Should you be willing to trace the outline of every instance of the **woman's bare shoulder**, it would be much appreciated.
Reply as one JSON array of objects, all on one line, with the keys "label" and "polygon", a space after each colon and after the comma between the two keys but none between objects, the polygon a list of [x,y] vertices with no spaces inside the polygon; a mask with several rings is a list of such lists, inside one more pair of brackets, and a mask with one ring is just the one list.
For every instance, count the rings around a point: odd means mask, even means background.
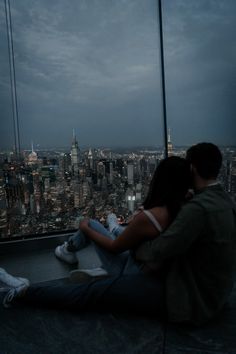
[{"label": "woman's bare shoulder", "polygon": [[169,225],[170,221],[170,216],[168,210],[166,206],[161,206],[159,207],[155,207],[149,210],[154,216],[160,224],[162,227],[162,229],[164,229]]}]

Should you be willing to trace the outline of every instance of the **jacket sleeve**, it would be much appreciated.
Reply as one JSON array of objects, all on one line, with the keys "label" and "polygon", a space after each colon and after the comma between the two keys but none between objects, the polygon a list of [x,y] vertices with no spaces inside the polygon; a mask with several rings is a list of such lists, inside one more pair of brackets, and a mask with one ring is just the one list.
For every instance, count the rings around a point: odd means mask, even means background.
[{"label": "jacket sleeve", "polygon": [[174,221],[165,232],[164,232],[155,239],[144,243],[136,250],[136,258],[137,260],[145,263],[150,262],[156,262],[161,263],[166,259],[175,257],[185,253],[188,249],[194,242],[197,238],[204,234],[205,220],[205,213],[203,207],[198,204],[199,203],[189,202],[181,210]]}]

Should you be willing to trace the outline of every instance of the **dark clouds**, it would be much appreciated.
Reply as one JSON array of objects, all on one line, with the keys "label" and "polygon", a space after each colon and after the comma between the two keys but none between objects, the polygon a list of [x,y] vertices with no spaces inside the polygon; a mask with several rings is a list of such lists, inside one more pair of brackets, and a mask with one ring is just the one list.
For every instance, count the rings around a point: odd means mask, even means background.
[{"label": "dark clouds", "polygon": [[236,93],[236,56],[235,25],[236,3],[232,1],[212,1],[201,0],[197,1],[179,1],[177,6],[175,1],[166,1],[165,13],[166,64],[169,123],[177,133],[176,137],[180,144],[182,139],[188,143],[199,140],[210,140],[220,144],[235,144],[236,123],[234,118],[236,106],[234,97]]},{"label": "dark clouds", "polygon": [[[62,145],[70,145],[72,128],[76,130],[81,145],[162,145],[162,136],[158,32],[156,1],[129,0],[53,1],[11,0],[16,60],[16,71],[22,146],[29,146],[32,139],[41,146]],[[201,140],[212,140],[220,144],[233,144],[236,129],[233,117],[235,110],[234,96],[235,92],[235,61],[236,53],[234,35],[236,4],[234,0],[216,1],[202,0],[182,1],[164,0],[164,20],[168,115],[174,144],[188,144]],[[1,130],[1,146],[10,146],[13,140],[11,132],[11,101],[9,83],[6,34],[3,7],[1,3],[1,69],[0,96],[2,129]]]}]

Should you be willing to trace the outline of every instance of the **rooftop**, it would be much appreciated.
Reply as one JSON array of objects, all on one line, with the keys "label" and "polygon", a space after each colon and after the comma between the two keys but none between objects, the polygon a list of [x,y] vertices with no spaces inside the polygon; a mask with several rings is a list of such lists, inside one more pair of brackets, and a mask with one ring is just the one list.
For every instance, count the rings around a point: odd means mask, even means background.
[{"label": "rooftop", "polygon": [[[204,354],[218,353],[223,354],[236,352],[236,340],[235,336],[236,322],[236,287],[229,301],[222,314],[212,322],[199,329],[183,326],[160,323],[157,319],[136,315],[113,313],[87,313],[75,314],[68,311],[62,311],[19,306],[7,310],[0,307],[1,328],[0,335],[1,348],[0,353],[36,353],[114,353],[146,353],[185,354],[189,353]],[[0,263],[3,268],[17,276],[23,276],[29,278],[32,283],[51,284],[62,284],[68,282],[67,277],[71,267],[57,260],[53,254],[55,246],[67,239],[68,234],[60,235],[31,240],[7,242],[1,243],[0,254]],[[81,268],[100,266],[99,262],[92,245],[78,252],[78,256]]]}]

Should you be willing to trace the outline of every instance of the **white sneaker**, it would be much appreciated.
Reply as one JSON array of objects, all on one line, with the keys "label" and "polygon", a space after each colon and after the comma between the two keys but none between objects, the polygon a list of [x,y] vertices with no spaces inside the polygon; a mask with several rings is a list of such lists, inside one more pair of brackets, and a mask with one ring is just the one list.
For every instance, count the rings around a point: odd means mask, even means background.
[{"label": "white sneaker", "polygon": [[19,277],[15,277],[5,271],[5,269],[1,268],[0,269],[0,279],[1,283],[5,284],[5,285],[10,287],[17,288],[23,286],[23,285],[29,287],[30,283],[28,279]]},{"label": "white sneaker", "polygon": [[25,278],[15,277],[6,272],[3,268],[0,268],[0,293],[2,302],[4,307],[10,307],[11,303],[15,297],[19,297],[20,296],[26,291],[30,284],[29,280]]},{"label": "white sneaker", "polygon": [[71,252],[67,250],[67,248],[68,242],[64,242],[64,244],[56,247],[55,252],[56,257],[61,260],[69,264],[77,264],[78,262],[78,258],[77,260],[76,254],[75,252]]},{"label": "white sneaker", "polygon": [[3,288],[5,289],[0,288],[0,292],[1,300],[3,307],[7,308],[11,307],[11,304],[12,302],[18,295],[15,289],[13,288],[7,288],[9,289]]},{"label": "white sneaker", "polygon": [[105,270],[102,268],[95,268],[93,269],[80,269],[72,270],[70,273],[70,281],[73,282],[84,282],[97,278],[104,278],[108,276],[110,276],[109,275],[106,270]]}]

